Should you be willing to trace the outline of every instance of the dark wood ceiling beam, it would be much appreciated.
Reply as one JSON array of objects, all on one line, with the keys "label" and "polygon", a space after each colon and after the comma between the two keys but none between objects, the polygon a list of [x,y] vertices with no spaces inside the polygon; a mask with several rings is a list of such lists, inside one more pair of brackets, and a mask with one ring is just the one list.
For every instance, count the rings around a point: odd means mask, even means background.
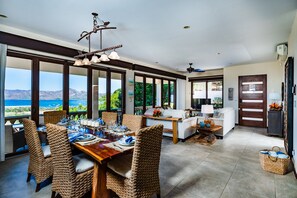
[{"label": "dark wood ceiling beam", "polygon": [[134,70],[150,73],[152,73],[165,76],[176,78],[182,79],[186,80],[186,76],[174,73],[169,72],[162,70],[149,67],[136,64],[135,63],[133,67],[134,69]]},{"label": "dark wood ceiling beam", "polygon": [[[64,56],[72,58],[78,54],[78,50],[58,45],[46,42],[25,37],[1,31],[0,32],[0,43],[6,44],[12,46],[20,47],[22,48],[29,49],[52,54]],[[111,60],[108,62],[100,62],[105,65],[115,66],[120,68],[140,71],[145,72],[152,73],[165,76],[174,77],[172,78],[186,79],[186,76],[162,70],[149,67],[120,60]]]}]

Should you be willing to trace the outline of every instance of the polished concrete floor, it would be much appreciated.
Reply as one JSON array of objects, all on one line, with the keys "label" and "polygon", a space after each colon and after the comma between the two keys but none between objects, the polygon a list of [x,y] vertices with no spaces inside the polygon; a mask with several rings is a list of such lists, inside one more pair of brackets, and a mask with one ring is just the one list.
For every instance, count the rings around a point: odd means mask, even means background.
[{"label": "polished concrete floor", "polygon": [[[177,144],[172,144],[170,139],[164,138],[162,148],[160,167],[161,195],[167,198],[175,197],[196,198],[202,197],[209,198],[245,198],[254,197],[283,198],[288,197],[297,198],[297,181],[294,176],[293,172],[283,175],[277,175],[263,171],[260,166],[258,156],[258,151],[262,149],[268,149],[276,145],[283,148],[283,140],[279,138],[266,136],[264,129],[241,127],[237,127],[232,131],[222,140],[218,140],[213,146],[204,146],[197,144],[180,142]],[[0,197],[4,198],[8,197],[12,198],[41,197],[50,197],[51,193],[51,185],[48,185],[35,194],[34,190],[36,185],[34,180],[26,184],[26,173],[28,162],[28,155],[11,158],[4,162],[0,163]]]}]

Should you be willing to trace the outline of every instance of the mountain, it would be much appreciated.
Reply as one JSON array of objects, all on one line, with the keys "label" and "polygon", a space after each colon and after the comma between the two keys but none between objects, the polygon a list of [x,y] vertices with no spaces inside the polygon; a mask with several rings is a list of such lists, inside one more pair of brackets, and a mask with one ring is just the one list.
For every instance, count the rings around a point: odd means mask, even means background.
[{"label": "mountain", "polygon": [[[5,90],[5,99],[8,100],[31,100],[31,90]],[[63,96],[62,90],[58,90],[60,91],[40,91],[40,100],[62,100],[62,96]],[[69,89],[69,96],[71,100],[83,100],[87,98],[87,92],[85,91],[80,91],[73,89]]]}]

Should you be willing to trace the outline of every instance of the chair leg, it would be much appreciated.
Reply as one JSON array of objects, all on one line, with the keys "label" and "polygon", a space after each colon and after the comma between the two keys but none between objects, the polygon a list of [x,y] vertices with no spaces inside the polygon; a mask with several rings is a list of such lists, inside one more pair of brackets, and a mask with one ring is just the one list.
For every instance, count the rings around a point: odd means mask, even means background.
[{"label": "chair leg", "polygon": [[53,191],[52,192],[51,198],[55,198],[56,197],[56,193],[57,192]]},{"label": "chair leg", "polygon": [[41,184],[39,183],[37,183],[35,192],[38,192],[41,188]]},{"label": "chair leg", "polygon": [[159,192],[157,193],[156,194],[157,198],[161,198],[160,192]]},{"label": "chair leg", "polygon": [[28,173],[27,180],[27,182],[29,182],[31,178],[31,173]]}]

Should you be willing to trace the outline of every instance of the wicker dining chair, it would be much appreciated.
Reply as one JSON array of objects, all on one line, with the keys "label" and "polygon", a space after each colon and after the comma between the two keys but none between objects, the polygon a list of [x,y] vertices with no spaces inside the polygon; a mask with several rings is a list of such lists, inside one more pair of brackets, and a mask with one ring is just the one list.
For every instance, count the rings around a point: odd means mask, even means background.
[{"label": "wicker dining chair", "polygon": [[161,148],[162,137],[163,129],[163,125],[156,125],[139,130],[136,136],[136,140],[133,155],[127,155],[116,158],[110,161],[107,165],[107,188],[111,190],[116,193],[119,197],[124,198],[142,198],[151,197],[155,192],[159,198],[160,196],[159,169],[160,154]]},{"label": "wicker dining chair", "polygon": [[37,130],[36,129],[36,125],[34,121],[26,118],[24,118],[23,121],[25,133],[26,143],[27,141],[30,156],[28,169],[28,173],[27,182],[29,182],[32,174],[34,176],[37,184],[35,192],[39,192],[41,185],[40,187],[41,182],[42,182],[53,175],[53,163],[52,165],[53,158],[51,157],[51,153],[48,145],[43,147],[41,145]]},{"label": "wicker dining chair", "polygon": [[109,124],[111,122],[116,122],[117,120],[117,113],[115,112],[102,112],[102,118],[105,123],[105,124]]},{"label": "wicker dining chair", "polygon": [[53,157],[53,162],[54,172],[52,186],[52,197],[56,197],[58,194],[64,198],[77,198],[82,197],[91,190],[92,186],[93,171],[94,163],[90,160],[83,154],[72,156],[71,148],[70,143],[68,139],[67,130],[65,127],[59,126],[52,124],[46,124],[47,129],[48,139],[51,150]]},{"label": "wicker dining chair", "polygon": [[143,122],[143,116],[139,115],[125,114],[124,113],[123,118],[122,125],[128,126],[126,127],[132,131],[137,131],[142,128]]},{"label": "wicker dining chair", "polygon": [[66,110],[63,110],[59,111],[45,111],[44,114],[44,124],[53,123],[53,124],[57,124],[60,120],[66,116]]}]

